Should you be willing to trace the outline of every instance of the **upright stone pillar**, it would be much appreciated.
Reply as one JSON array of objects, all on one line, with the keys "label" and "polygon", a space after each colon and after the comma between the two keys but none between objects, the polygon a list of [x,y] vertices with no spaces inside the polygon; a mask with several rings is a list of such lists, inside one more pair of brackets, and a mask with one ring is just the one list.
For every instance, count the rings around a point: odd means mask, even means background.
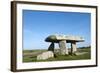
[{"label": "upright stone pillar", "polygon": [[48,50],[49,51],[55,52],[54,51],[54,43],[52,42],[49,47]]},{"label": "upright stone pillar", "polygon": [[63,41],[59,41],[59,45],[60,51],[59,51],[61,55],[69,54],[68,53],[68,49],[66,47],[66,40],[61,40]]},{"label": "upright stone pillar", "polygon": [[71,54],[76,53],[77,49],[76,44],[76,42],[71,42]]}]

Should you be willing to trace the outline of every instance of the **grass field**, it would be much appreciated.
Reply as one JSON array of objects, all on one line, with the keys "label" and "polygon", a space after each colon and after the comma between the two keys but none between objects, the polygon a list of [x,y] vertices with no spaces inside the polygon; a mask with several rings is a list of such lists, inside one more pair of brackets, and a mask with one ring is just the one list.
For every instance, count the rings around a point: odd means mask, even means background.
[{"label": "grass field", "polygon": [[[48,51],[44,49],[42,50],[23,50],[23,62],[39,62],[52,61],[56,61],[69,60],[80,60],[91,59],[91,54],[90,56],[91,51],[89,46],[88,48],[84,48],[78,49],[77,54],[78,55],[60,55],[56,54],[56,57],[47,59],[48,60],[37,60],[36,57],[37,55],[43,52]],[[82,55],[82,53],[83,53],[83,54]]]}]

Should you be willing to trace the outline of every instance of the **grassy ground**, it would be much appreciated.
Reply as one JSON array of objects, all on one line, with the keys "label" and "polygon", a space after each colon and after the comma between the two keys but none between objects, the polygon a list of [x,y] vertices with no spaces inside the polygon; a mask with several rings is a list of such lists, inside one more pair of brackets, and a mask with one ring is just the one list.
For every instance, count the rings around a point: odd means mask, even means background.
[{"label": "grassy ground", "polygon": [[60,55],[56,54],[56,57],[47,59],[48,60],[36,60],[36,56],[41,53],[45,51],[47,50],[23,50],[23,62],[39,62],[43,61],[41,62],[50,61],[56,61],[69,60],[79,60],[90,59],[91,57],[90,52],[91,54],[90,49],[91,48],[81,48],[83,49],[78,49],[78,52],[76,53],[83,53],[85,54],[73,55]]}]

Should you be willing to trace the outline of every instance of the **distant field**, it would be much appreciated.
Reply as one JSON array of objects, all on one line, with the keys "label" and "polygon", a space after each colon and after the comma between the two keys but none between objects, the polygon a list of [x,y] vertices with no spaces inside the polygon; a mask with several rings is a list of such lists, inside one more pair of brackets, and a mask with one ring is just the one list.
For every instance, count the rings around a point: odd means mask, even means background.
[{"label": "distant field", "polygon": [[[23,62],[39,62],[52,61],[56,61],[69,60],[78,60],[91,59],[91,57],[90,52],[91,54],[90,48],[81,48],[83,49],[78,49],[77,54],[78,55],[60,55],[56,54],[56,57],[47,59],[48,60],[36,60],[36,56],[41,53],[45,51],[48,51],[44,49],[42,50],[23,50]],[[83,54],[82,55],[82,53],[83,53]]]}]

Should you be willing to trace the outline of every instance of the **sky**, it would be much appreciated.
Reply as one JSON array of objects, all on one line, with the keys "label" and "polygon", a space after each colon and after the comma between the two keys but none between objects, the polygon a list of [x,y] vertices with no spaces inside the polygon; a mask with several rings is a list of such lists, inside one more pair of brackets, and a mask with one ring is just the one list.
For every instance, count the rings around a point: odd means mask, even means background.
[{"label": "sky", "polygon": [[[77,43],[78,48],[79,47],[88,46],[91,44],[91,33],[90,29],[91,30],[90,26],[91,22],[91,15],[90,13],[70,12],[59,12],[43,11],[27,10],[23,10],[23,29],[22,27],[23,31],[23,49],[48,49],[48,48],[50,44],[50,42],[46,42],[44,41],[46,37],[50,36],[48,35],[57,34],[62,34],[72,36],[80,36],[84,38],[85,40],[86,41]],[[57,45],[54,47],[58,48],[58,44],[54,44]],[[67,44],[69,45],[65,45],[68,47],[70,47],[70,44]]]}]

